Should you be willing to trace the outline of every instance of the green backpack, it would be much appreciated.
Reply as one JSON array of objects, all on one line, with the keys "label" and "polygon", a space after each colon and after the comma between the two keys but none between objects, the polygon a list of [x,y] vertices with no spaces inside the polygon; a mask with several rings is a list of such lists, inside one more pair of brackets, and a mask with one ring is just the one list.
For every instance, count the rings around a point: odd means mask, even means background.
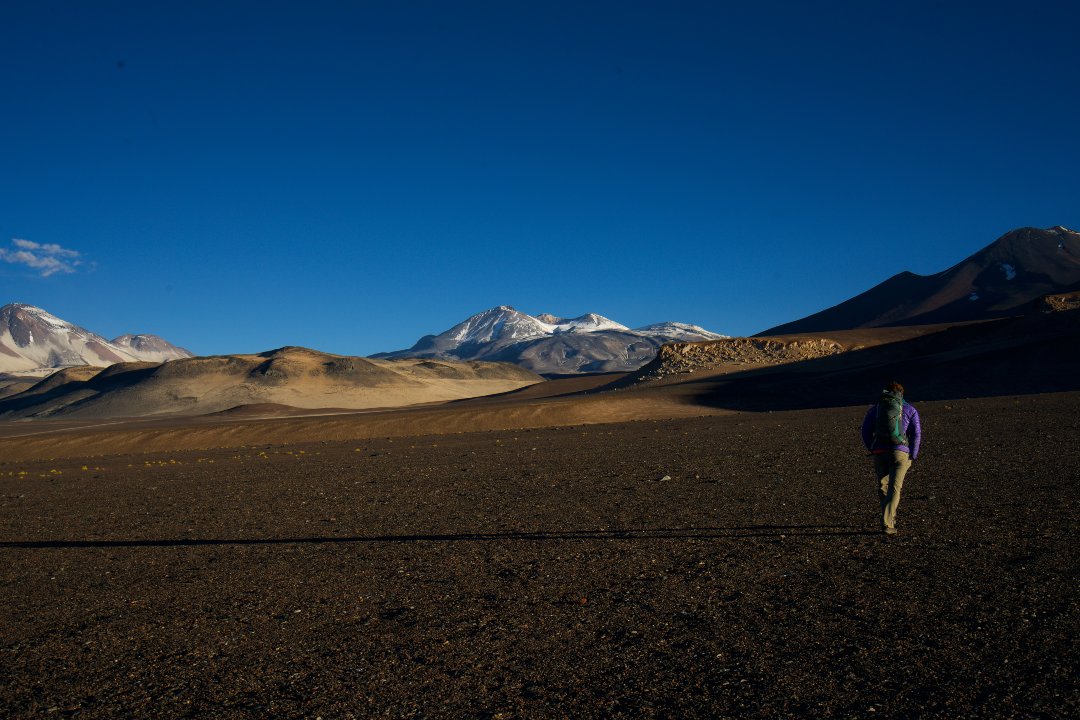
[{"label": "green backpack", "polygon": [[902,431],[903,408],[904,402],[901,396],[887,392],[882,394],[877,406],[877,412],[874,433],[875,446],[886,446],[907,445],[909,441]]}]

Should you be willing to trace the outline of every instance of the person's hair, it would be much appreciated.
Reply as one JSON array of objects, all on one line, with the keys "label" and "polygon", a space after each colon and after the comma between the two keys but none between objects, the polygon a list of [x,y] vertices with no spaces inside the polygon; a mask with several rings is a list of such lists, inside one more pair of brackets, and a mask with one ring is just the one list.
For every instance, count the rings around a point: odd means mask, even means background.
[{"label": "person's hair", "polygon": [[895,381],[890,381],[884,386],[884,390],[902,395],[904,394],[904,388],[899,382]]}]

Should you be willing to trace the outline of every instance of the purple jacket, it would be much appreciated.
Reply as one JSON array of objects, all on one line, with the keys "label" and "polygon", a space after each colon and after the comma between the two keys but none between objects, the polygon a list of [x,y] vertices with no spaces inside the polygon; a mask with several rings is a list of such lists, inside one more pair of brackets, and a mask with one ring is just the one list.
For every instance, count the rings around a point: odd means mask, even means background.
[{"label": "purple jacket", "polygon": [[865,417],[862,426],[861,433],[864,444],[870,452],[875,454],[891,450],[897,450],[909,453],[912,460],[916,459],[919,453],[921,442],[921,426],[919,414],[913,406],[904,401],[901,425],[901,431],[909,440],[909,445],[875,445],[874,432],[877,415],[877,404],[871,406]]}]

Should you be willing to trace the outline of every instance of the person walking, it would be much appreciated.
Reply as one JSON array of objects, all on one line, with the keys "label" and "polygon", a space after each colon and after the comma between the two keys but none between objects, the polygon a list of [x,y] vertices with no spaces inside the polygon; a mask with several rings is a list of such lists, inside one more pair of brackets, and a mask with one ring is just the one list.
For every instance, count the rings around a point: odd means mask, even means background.
[{"label": "person walking", "polygon": [[892,381],[882,391],[877,403],[869,408],[862,425],[861,434],[864,444],[872,457],[878,484],[881,528],[885,534],[896,534],[896,513],[905,476],[919,454],[921,442],[921,423],[918,411],[904,400],[904,387],[898,382]]}]

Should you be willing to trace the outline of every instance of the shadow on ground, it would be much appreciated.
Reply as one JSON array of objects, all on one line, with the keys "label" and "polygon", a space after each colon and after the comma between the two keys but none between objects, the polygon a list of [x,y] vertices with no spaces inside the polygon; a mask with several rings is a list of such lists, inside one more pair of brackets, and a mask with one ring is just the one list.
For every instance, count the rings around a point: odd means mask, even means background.
[{"label": "shadow on ground", "polygon": [[883,383],[895,378],[906,386],[910,400],[919,401],[1034,394],[1080,390],[1080,374],[1076,373],[1076,359],[1080,354],[1080,312],[1072,311],[1053,314],[1019,317],[974,325],[958,326],[935,334],[843,354],[687,383],[700,385],[700,391],[692,395],[692,402],[706,407],[751,411],[793,410],[856,405],[872,401]]},{"label": "shadow on ground", "polygon": [[579,530],[575,531],[379,535],[367,536],[329,536],[273,538],[211,538],[115,540],[70,540],[10,541],[0,542],[0,548],[23,549],[113,548],[126,547],[186,547],[236,545],[344,544],[359,543],[381,543],[510,541],[627,540],[730,539],[764,537],[876,535],[881,533],[853,526],[831,525],[748,525],[750,526],[631,530]]}]

